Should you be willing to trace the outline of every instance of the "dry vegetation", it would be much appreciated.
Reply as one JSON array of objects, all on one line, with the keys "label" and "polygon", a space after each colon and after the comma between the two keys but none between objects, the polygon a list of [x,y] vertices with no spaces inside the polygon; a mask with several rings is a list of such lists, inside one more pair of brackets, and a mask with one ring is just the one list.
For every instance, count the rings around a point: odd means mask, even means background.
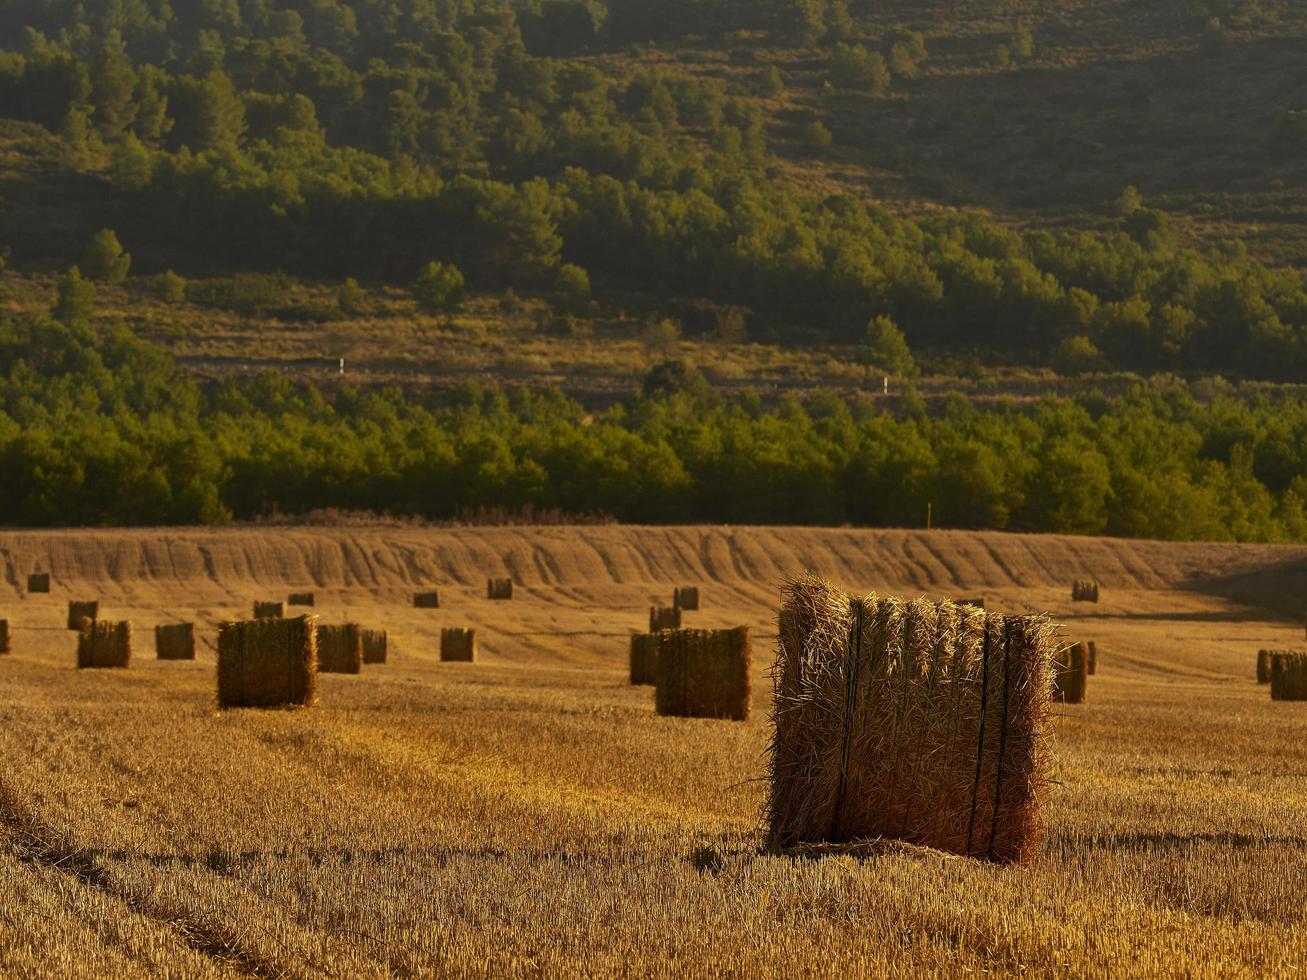
[{"label": "dry vegetation", "polygon": [[[1,534],[14,651],[0,667],[0,975],[631,975],[1041,975],[1285,976],[1306,968],[1307,852],[1307,705],[1271,701],[1254,676],[1256,650],[1300,643],[1301,625],[1217,595],[1243,585],[1269,595],[1293,580],[1265,571],[1304,561],[1304,548],[1178,545],[954,533],[605,528],[431,530],[18,533]],[[1076,637],[1104,641],[1088,703],[1056,706],[1056,784],[1049,793],[1044,841],[1029,867],[1007,868],[898,848],[866,856],[765,857],[759,853],[770,661],[780,578],[806,566],[850,589],[985,595],[991,611],[1047,610]],[[313,710],[215,710],[215,624],[247,615],[252,600],[312,581],[322,616],[390,630],[390,663],[320,680]],[[627,638],[679,580],[708,586],[712,602],[686,618],[697,628],[749,625],[754,632],[753,711],[747,723],[656,717],[649,688],[628,684]],[[195,619],[201,650],[195,663],[138,658],[127,671],[75,671],[75,638],[63,629],[68,594],[100,595],[105,614],[137,625]],[[454,623],[478,629],[478,663],[440,664],[439,630]],[[15,575],[40,564],[55,575],[51,596],[23,596]],[[1100,605],[1071,604],[1067,583],[1090,574],[1105,584]],[[488,575],[511,576],[519,587],[513,603],[491,603],[483,585]],[[440,612],[412,608],[413,589],[429,583],[442,589]]]}]

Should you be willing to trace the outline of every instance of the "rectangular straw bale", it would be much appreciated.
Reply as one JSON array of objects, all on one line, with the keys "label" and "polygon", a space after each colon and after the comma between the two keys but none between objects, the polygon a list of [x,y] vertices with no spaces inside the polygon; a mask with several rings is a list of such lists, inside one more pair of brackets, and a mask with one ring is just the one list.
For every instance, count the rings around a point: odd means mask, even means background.
[{"label": "rectangular straw bale", "polygon": [[656,683],[656,672],[658,645],[658,634],[633,634],[630,639],[630,652],[629,656],[630,680],[631,685],[652,685]]},{"label": "rectangular straw bale", "polygon": [[750,679],[751,645],[748,627],[723,630],[667,630],[655,635],[657,642],[655,707],[659,715],[747,720],[751,704]]},{"label": "rectangular straw bale", "polygon": [[317,630],[318,673],[342,673],[357,674],[361,672],[363,660],[363,648],[362,629],[358,624],[318,625]]},{"label": "rectangular straw bale", "polygon": [[1087,673],[1090,677],[1096,674],[1097,660],[1097,650],[1096,641],[1091,640],[1086,643],[1087,649]]},{"label": "rectangular straw bale", "polygon": [[655,606],[650,608],[649,625],[649,633],[655,633],[665,630],[679,630],[682,626],[682,610],[676,606],[668,607]]},{"label": "rectangular straw bale", "polygon": [[11,644],[10,625],[8,620],[0,619],[0,655],[6,655],[12,652]]},{"label": "rectangular straw bale", "polygon": [[511,579],[489,579],[487,585],[487,595],[490,600],[510,600],[513,596],[513,583]]},{"label": "rectangular straw bale", "polygon": [[677,587],[674,592],[674,600],[673,605],[677,608],[687,611],[700,611],[700,592],[697,586]]},{"label": "rectangular straw bale", "polygon": [[219,632],[217,681],[218,703],[221,708],[248,707],[267,707],[289,705],[311,706],[316,703],[317,652],[316,639],[316,617],[309,615],[290,619],[270,618],[222,625]]},{"label": "rectangular straw bale", "polygon": [[384,630],[370,630],[364,629],[362,633],[362,650],[363,664],[386,664],[388,655],[388,633]]},{"label": "rectangular straw bale", "polygon": [[1270,693],[1273,701],[1307,701],[1307,653],[1295,652],[1277,652],[1271,659]]},{"label": "rectangular straw bale", "polygon": [[194,660],[196,653],[194,623],[179,623],[175,624],[157,625],[155,629],[156,655],[159,660]]},{"label": "rectangular straw bale", "polygon": [[1269,684],[1271,677],[1271,666],[1272,658],[1280,651],[1265,649],[1258,650],[1257,660],[1256,675],[1258,684]]},{"label": "rectangular straw bale", "polygon": [[439,595],[437,591],[432,591],[413,594],[413,605],[416,608],[429,609],[436,609],[440,608]]},{"label": "rectangular straw bale", "polygon": [[98,600],[90,601],[69,601],[68,610],[67,629],[81,631],[84,619],[93,621],[98,618]]},{"label": "rectangular straw bale", "polygon": [[875,595],[851,597],[811,575],[788,584],[779,619],[779,649],[773,670],[774,728],[770,745],[770,792],[767,806],[768,844],[774,851],[823,842],[838,845],[885,838],[997,862],[1020,862],[1033,856],[1040,834],[1040,805],[1049,776],[1051,659],[1056,634],[1043,616],[1008,617],[953,603]]},{"label": "rectangular straw bale", "polygon": [[315,607],[315,594],[312,592],[301,592],[299,593],[292,593],[288,596],[287,605],[292,606]]},{"label": "rectangular straw bale", "polygon": [[127,668],[130,664],[132,648],[132,628],[129,621],[113,622],[96,620],[85,622],[79,633],[77,655],[77,668]]},{"label": "rectangular straw bale", "polygon": [[1078,580],[1073,583],[1072,594],[1073,601],[1083,601],[1095,603],[1099,602],[1099,586],[1097,582],[1092,580]]},{"label": "rectangular straw bale", "polygon": [[27,589],[29,593],[50,593],[50,577],[49,573],[33,573],[28,576],[27,581]]},{"label": "rectangular straw bale", "polygon": [[440,654],[442,661],[453,662],[473,662],[476,658],[476,629],[451,627],[442,629]]},{"label": "rectangular straw bale", "polygon": [[253,605],[253,618],[257,620],[260,619],[279,619],[284,617],[284,607],[283,603],[274,601],[260,601],[256,600]]},{"label": "rectangular straw bale", "polygon": [[1088,663],[1088,652],[1085,643],[1075,643],[1065,647],[1054,656],[1054,677],[1053,698],[1054,702],[1077,704],[1084,702],[1087,691]]}]

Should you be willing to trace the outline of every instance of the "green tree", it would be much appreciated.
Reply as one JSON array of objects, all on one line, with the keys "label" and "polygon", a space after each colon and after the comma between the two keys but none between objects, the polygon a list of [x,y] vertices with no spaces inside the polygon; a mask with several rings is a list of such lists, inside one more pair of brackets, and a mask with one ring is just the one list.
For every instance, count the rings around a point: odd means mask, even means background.
[{"label": "green tree", "polygon": [[558,313],[573,316],[585,316],[591,311],[593,304],[590,279],[586,270],[576,265],[566,263],[560,266],[556,275],[552,297],[553,306]]},{"label": "green tree", "polygon": [[337,289],[336,297],[339,310],[348,316],[357,316],[365,310],[367,302],[367,294],[355,278],[349,277],[344,280]]},{"label": "green tree", "polygon": [[867,326],[862,344],[858,347],[858,359],[865,367],[901,377],[915,378],[919,371],[903,332],[888,316],[881,315],[872,319]]},{"label": "green tree", "polygon": [[1062,339],[1052,356],[1051,363],[1056,372],[1065,376],[1076,376],[1082,374],[1102,371],[1107,369],[1108,363],[1094,343],[1087,336],[1073,336]]},{"label": "green tree", "polygon": [[830,148],[833,142],[833,136],[830,130],[819,120],[812,120],[803,126],[800,133],[800,139],[805,149],[811,153],[818,154]]},{"label": "green tree", "polygon": [[86,274],[92,281],[119,282],[127,277],[131,263],[131,255],[124,251],[114,232],[109,229],[102,229],[93,238],[86,251],[83,263],[86,269]]},{"label": "green tree", "polygon": [[187,78],[179,81],[174,138],[180,143],[198,152],[235,146],[245,131],[246,124],[244,104],[230,76],[218,69],[212,69],[199,79]]},{"label": "green tree", "polygon": [[110,178],[114,186],[122,190],[139,190],[149,185],[153,177],[154,163],[151,153],[134,133],[128,131],[113,148],[110,165]]},{"label": "green tree", "polygon": [[154,277],[153,286],[155,294],[168,303],[180,303],[185,299],[187,282],[184,278],[170,269]]},{"label": "green tree", "polygon": [[130,63],[122,53],[106,46],[94,61],[91,72],[92,98],[95,107],[94,121],[101,135],[107,140],[116,140],[132,125],[137,112],[137,106],[134,97],[137,86],[137,77]]},{"label": "green tree", "polygon": [[62,275],[57,285],[57,301],[52,311],[53,316],[65,325],[72,326],[84,324],[93,315],[96,298],[96,291],[93,283],[83,277],[78,267],[72,266]]},{"label": "green tree", "polygon": [[458,268],[452,264],[430,261],[419,273],[413,287],[413,294],[419,309],[428,313],[452,312],[460,306],[464,297],[464,277]]}]

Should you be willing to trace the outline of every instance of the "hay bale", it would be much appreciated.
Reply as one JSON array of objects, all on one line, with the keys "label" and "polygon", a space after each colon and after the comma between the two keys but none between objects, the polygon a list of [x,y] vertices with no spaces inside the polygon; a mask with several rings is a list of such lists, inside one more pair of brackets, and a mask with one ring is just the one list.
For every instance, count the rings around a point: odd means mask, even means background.
[{"label": "hay bale", "polygon": [[67,629],[80,631],[83,625],[82,620],[95,621],[98,617],[98,600],[90,601],[69,601],[68,608]]},{"label": "hay bale", "polygon": [[1271,675],[1271,662],[1272,658],[1277,651],[1265,649],[1260,649],[1257,656],[1256,674],[1257,684],[1269,684]]},{"label": "hay bale", "polygon": [[673,604],[676,608],[686,611],[700,611],[700,595],[699,588],[695,586],[677,587],[674,591],[674,600]]},{"label": "hay bale", "polygon": [[262,619],[280,619],[284,617],[284,605],[280,602],[271,601],[265,602],[256,600],[253,605],[253,618],[257,620]]},{"label": "hay bale", "polygon": [[749,671],[751,660],[751,643],[748,627],[722,630],[668,630],[655,634],[657,641],[655,707],[659,715],[747,720],[751,704]]},{"label": "hay bale", "polygon": [[487,585],[487,595],[490,600],[511,600],[513,596],[513,583],[511,579],[489,579]]},{"label": "hay bale", "polygon": [[429,591],[431,592],[416,593],[413,597],[413,606],[416,608],[429,609],[436,609],[440,608],[439,596],[437,591]]},{"label": "hay bale", "polygon": [[321,625],[317,626],[317,653],[319,673],[340,673],[357,674],[361,672],[363,660],[362,629],[358,624]]},{"label": "hay bale", "polygon": [[1073,601],[1082,601],[1095,603],[1099,602],[1099,586],[1097,582],[1092,580],[1078,580],[1073,583],[1072,596]]},{"label": "hay bale", "polygon": [[675,606],[669,607],[661,607],[655,606],[650,608],[649,625],[649,633],[655,633],[666,630],[679,630],[682,626],[682,618],[681,609]]},{"label": "hay bale", "polygon": [[440,655],[442,661],[451,662],[473,662],[476,658],[476,629],[450,627],[442,629]]},{"label": "hay bale", "polygon": [[77,668],[129,668],[132,649],[132,628],[129,621],[113,622],[93,620],[86,623],[79,633],[77,655]]},{"label": "hay bale", "polygon": [[177,624],[159,625],[155,626],[156,655],[159,660],[194,660],[196,653],[194,623],[179,623]]},{"label": "hay bale", "polygon": [[7,655],[12,652],[11,645],[11,637],[9,620],[0,619],[0,655]]},{"label": "hay bale", "polygon": [[1271,659],[1270,680],[1270,690],[1272,701],[1307,701],[1307,653],[1296,651],[1275,652]]},{"label": "hay bale", "polygon": [[362,656],[364,664],[386,664],[388,656],[388,633],[384,630],[362,630]]},{"label": "hay bale", "polygon": [[27,581],[27,589],[29,593],[49,593],[51,579],[49,573],[33,573],[28,576]]},{"label": "hay bale", "polygon": [[287,605],[292,606],[311,607],[315,607],[315,594],[312,592],[302,592],[300,593],[292,593],[288,596]]},{"label": "hay bale", "polygon": [[656,674],[658,643],[658,634],[633,634],[630,639],[629,668],[630,684],[635,685],[652,685],[656,683]]},{"label": "hay bale", "polygon": [[1087,649],[1087,674],[1091,676],[1096,675],[1097,659],[1097,650],[1096,641],[1091,640],[1086,643]]},{"label": "hay bale", "polygon": [[767,806],[768,846],[777,851],[802,843],[892,839],[996,862],[1022,862],[1032,856],[1040,834],[1039,810],[1049,771],[1045,743],[1051,732],[1050,687],[1055,631],[1042,616],[1007,617],[952,603],[884,596],[850,597],[813,576],[789,583],[779,619],[780,644],[774,669],[774,729],[770,746],[771,787]]},{"label": "hay bale", "polygon": [[1063,647],[1054,657],[1054,670],[1053,701],[1060,703],[1080,704],[1084,702],[1087,691],[1088,663],[1088,653],[1086,645],[1082,643],[1076,643]]},{"label": "hay bale", "polygon": [[951,600],[957,605],[971,606],[981,610],[986,610],[986,599],[983,597],[977,597],[975,598],[957,599]]},{"label": "hay bale", "polygon": [[218,703],[220,708],[296,705],[311,706],[316,703],[317,654],[316,637],[316,617],[309,615],[291,619],[269,618],[223,625],[219,630],[217,682]]}]

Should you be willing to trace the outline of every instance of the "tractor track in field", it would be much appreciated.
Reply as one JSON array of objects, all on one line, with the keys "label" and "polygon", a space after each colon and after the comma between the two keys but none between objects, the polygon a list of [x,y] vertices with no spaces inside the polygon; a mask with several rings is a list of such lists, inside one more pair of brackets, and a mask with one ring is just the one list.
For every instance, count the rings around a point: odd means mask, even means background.
[{"label": "tractor track in field", "polygon": [[2,842],[20,862],[36,864],[58,872],[123,903],[131,911],[167,929],[192,951],[247,976],[265,978],[283,978],[287,973],[243,945],[239,937],[229,930],[161,906],[142,897],[120,881],[100,863],[97,853],[76,846],[72,841],[25,808],[10,787],[0,778],[0,828],[6,839]]}]

